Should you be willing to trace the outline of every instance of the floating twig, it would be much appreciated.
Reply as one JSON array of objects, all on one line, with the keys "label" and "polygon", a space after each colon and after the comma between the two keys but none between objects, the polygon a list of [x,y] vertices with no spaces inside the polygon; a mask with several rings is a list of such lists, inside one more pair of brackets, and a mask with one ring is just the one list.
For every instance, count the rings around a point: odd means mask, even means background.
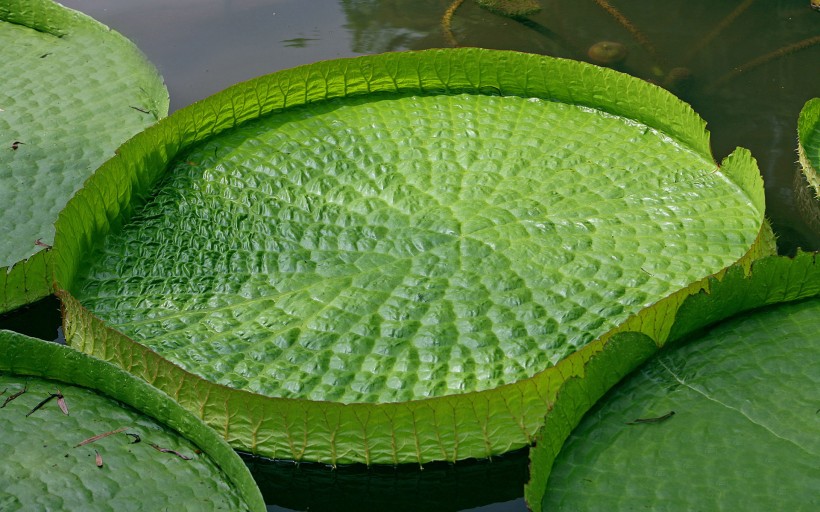
[{"label": "floating twig", "polygon": [[192,458],[181,453],[175,450],[170,449],[161,447],[151,442],[151,446],[158,451],[164,453],[171,453],[185,460],[191,460]]},{"label": "floating twig", "polygon": [[538,0],[476,0],[476,3],[481,7],[493,13],[511,18],[511,19],[520,18],[539,12],[542,8]]},{"label": "floating twig", "polygon": [[451,27],[452,19],[455,12],[463,2],[465,0],[455,0],[447,9],[443,15],[441,21],[441,25],[444,33],[444,37],[448,44],[453,47],[457,47],[459,46]]},{"label": "floating twig", "polygon": [[115,434],[125,431],[128,427],[121,427],[121,428],[111,431],[100,434],[94,436],[84,440],[73,447],[80,447],[94,442],[109,436]]},{"label": "floating twig", "polygon": [[746,0],[739,5],[729,14],[725,17],[703,38],[689,51],[684,59],[683,58],[684,63],[688,63],[713,40],[727,27],[733,23],[755,0]]},{"label": "floating twig", "polygon": [[52,393],[53,394],[49,394],[46,398],[41,401],[24,416],[28,417],[29,416],[41,408],[47,403],[53,399],[58,397],[58,394]]},{"label": "floating twig", "polygon": [[[596,4],[603,9],[624,28],[627,30],[636,41],[650,56],[656,65],[660,67],[661,60],[655,47],[646,35],[615,7],[610,4],[608,0],[595,0]],[[663,73],[658,68],[657,72]]]},{"label": "floating twig", "polygon": [[145,114],[149,114],[152,113],[148,110],[138,107],[134,106],[130,106],[130,108],[131,108]]},{"label": "floating twig", "polygon": [[670,411],[670,412],[658,417],[646,418],[639,418],[625,424],[629,425],[648,424],[655,423],[659,423],[667,420],[675,415],[675,411]]},{"label": "floating twig", "polygon": [[712,90],[717,88],[734,79],[740,75],[768,63],[768,62],[814,45],[820,44],[820,36],[814,36],[783,47],[753,59],[735,68],[730,72],[722,76],[709,86],[706,90]]},{"label": "floating twig", "polygon": [[0,408],[4,408],[10,402],[17,398],[21,395],[27,391],[27,384],[26,382],[23,389],[7,397],[4,402]]},{"label": "floating twig", "polygon": [[585,53],[576,45],[556,30],[554,30],[538,22],[527,17],[514,17],[513,20],[526,27],[557,43],[561,47],[579,58]]}]

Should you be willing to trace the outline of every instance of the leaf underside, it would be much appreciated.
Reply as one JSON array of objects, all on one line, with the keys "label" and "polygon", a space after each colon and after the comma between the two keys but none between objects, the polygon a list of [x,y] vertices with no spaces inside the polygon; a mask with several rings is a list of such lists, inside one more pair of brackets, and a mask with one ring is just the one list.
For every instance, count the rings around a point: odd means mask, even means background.
[{"label": "leaf underside", "polygon": [[[239,85],[175,115],[126,144],[69,205],[58,223],[56,275],[66,304],[66,332],[73,345],[129,368],[197,411],[236,445],[271,456],[320,461],[405,462],[493,455],[526,444],[563,379],[577,371],[598,345],[552,372],[543,371],[645,307],[748,256],[762,227],[762,190],[756,165],[746,151],[737,151],[719,168],[711,159],[701,119],[664,91],[626,76],[579,63],[513,53],[466,49],[394,54],[320,63],[275,74]],[[663,332],[669,319],[659,319],[650,329]],[[80,303],[117,330],[105,328]]]},{"label": "leaf underside", "polygon": [[53,244],[55,219],[69,198],[92,172],[125,140],[167,114],[168,95],[156,70],[130,41],[85,15],[65,8],[49,0],[1,0],[0,5],[0,45],[5,53],[0,65],[0,135],[0,240],[0,313],[50,294],[52,282],[50,262],[45,247]]},{"label": "leaf underside", "polygon": [[[0,450],[3,454],[3,463],[0,467],[0,508],[7,510],[47,509],[52,510],[159,510],[171,505],[188,509],[264,510],[264,505],[249,473],[237,455],[209,429],[165,396],[117,368],[72,350],[7,331],[0,331],[0,403],[21,392],[0,409]],[[152,411],[180,429],[206,449],[205,454],[192,442],[162,423],[92,389],[71,384],[75,378],[87,384],[97,383],[112,396]],[[55,396],[37,409],[38,404],[53,394],[62,395],[63,405]],[[159,452],[157,448],[176,451],[187,460],[171,452]]]}]

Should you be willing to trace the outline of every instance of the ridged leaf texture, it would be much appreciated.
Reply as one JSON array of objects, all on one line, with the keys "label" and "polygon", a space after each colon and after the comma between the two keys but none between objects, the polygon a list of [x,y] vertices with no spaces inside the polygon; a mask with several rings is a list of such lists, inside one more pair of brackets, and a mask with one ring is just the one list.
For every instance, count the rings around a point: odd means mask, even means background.
[{"label": "ridged leaf texture", "polygon": [[[626,331],[618,334],[588,366],[586,378],[569,381],[558,395],[557,406],[546,415],[546,422],[531,453],[531,479],[525,494],[532,510],[618,510],[647,507],[651,509],[811,509],[818,485],[816,423],[812,394],[817,387],[817,375],[820,295],[820,267],[817,253],[799,253],[797,258],[771,257],[756,261],[748,273],[738,266],[719,279],[711,279],[707,291],[689,297],[679,310],[668,341],[674,347],[658,355],[589,410],[612,383],[607,381],[612,365],[625,360],[624,347],[637,347],[655,342],[647,336]],[[638,316],[649,315],[653,307]]]},{"label": "ridged leaf texture", "polygon": [[65,8],[49,0],[0,0],[0,44],[6,56],[0,62],[0,203],[0,313],[48,295],[52,290],[51,263],[46,247],[53,244],[55,219],[70,197],[99,165],[114,154],[114,150],[128,138],[168,113],[168,94],[156,70],[130,41],[85,15]]},{"label": "ridged leaf texture", "polygon": [[[466,49],[384,55],[314,64],[240,84],[168,118],[124,145],[67,207],[58,223],[56,276],[67,308],[66,329],[72,344],[135,371],[196,410],[236,446],[275,457],[331,462],[420,462],[487,456],[528,444],[560,381],[577,369],[573,362],[548,370],[645,307],[764,249],[754,241],[762,230],[763,197],[759,173],[749,153],[740,149],[719,166],[712,161],[702,120],[674,97],[639,80],[581,63],[506,52]],[[668,329],[661,319],[651,329]]]},{"label": "ridged leaf texture", "polygon": [[[4,455],[0,468],[0,510],[161,510],[169,507],[178,510],[266,510],[261,495],[244,463],[216,433],[165,395],[134,376],[114,366],[63,346],[38,340],[8,331],[0,331],[0,431],[0,450]],[[58,397],[54,397],[39,408],[38,403],[53,394],[59,394],[68,414],[64,414]]]}]

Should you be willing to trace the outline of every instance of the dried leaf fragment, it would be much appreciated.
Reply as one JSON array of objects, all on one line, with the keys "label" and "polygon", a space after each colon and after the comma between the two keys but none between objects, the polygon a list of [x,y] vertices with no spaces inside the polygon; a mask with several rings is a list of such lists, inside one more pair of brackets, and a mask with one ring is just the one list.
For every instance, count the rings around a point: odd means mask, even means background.
[{"label": "dried leaf fragment", "polygon": [[58,400],[58,405],[63,413],[65,415],[69,415],[69,413],[67,405],[64,397],[58,387],[57,391],[56,396]]},{"label": "dried leaf fragment", "polygon": [[192,460],[192,457],[183,454],[175,450],[160,447],[157,444],[151,443],[151,446],[155,449],[160,452],[167,453],[171,453],[185,460]]},{"label": "dried leaf fragment", "polygon": [[76,448],[88,444],[117,433],[123,432],[127,427],[121,427],[121,428],[111,431],[99,434],[86,439],[74,446]]},{"label": "dried leaf fragment", "polygon": [[27,391],[27,384],[25,384],[23,389],[7,397],[4,402],[0,408],[4,408],[7,404],[15,399]]}]

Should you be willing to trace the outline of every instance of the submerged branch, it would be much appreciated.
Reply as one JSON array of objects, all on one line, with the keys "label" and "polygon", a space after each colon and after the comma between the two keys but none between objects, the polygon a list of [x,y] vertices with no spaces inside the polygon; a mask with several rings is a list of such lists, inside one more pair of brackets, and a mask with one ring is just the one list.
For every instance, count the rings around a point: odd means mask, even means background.
[{"label": "submerged branch", "polygon": [[627,30],[638,43],[650,56],[656,65],[660,66],[661,60],[655,47],[644,33],[616,8],[610,4],[607,0],[595,0],[596,3],[603,9],[623,27]]},{"label": "submerged branch", "polygon": [[820,44],[820,36],[814,36],[780,48],[751,60],[735,68],[730,72],[725,74],[707,87],[707,90],[713,90],[722,86],[746,72],[753,70],[770,62],[777,59],[818,44]]},{"label": "submerged branch", "polygon": [[729,14],[725,17],[703,38],[690,50],[684,59],[684,63],[689,63],[694,57],[714,40],[723,30],[734,22],[736,18],[740,16],[755,0],[746,0],[739,5]]},{"label": "submerged branch", "polygon": [[444,37],[448,44],[453,47],[457,47],[459,46],[451,27],[453,15],[463,2],[465,0],[455,0],[447,9],[443,15],[441,21],[441,25],[444,33]]}]

